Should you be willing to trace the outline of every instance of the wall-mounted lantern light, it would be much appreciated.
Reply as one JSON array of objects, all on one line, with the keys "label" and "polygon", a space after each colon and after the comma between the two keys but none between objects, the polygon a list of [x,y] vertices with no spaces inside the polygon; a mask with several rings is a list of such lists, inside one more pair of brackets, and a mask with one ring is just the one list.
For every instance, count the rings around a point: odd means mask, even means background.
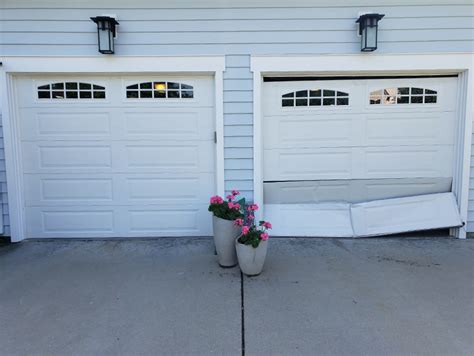
[{"label": "wall-mounted lantern light", "polygon": [[377,50],[377,42],[378,22],[386,15],[382,14],[372,13],[368,13],[360,16],[356,22],[359,24],[359,34],[361,37],[361,52],[369,52]]},{"label": "wall-mounted lantern light", "polygon": [[98,38],[98,52],[105,54],[114,54],[114,39],[116,36],[116,25],[119,24],[114,17],[106,16],[98,16],[96,17],[91,17],[91,20],[97,24]]}]

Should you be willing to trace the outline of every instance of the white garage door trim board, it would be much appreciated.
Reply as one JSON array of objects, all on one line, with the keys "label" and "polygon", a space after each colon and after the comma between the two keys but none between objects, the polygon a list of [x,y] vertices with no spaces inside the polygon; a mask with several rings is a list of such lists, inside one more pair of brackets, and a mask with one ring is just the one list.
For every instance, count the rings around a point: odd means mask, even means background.
[{"label": "white garage door trim board", "polygon": [[20,145],[17,138],[19,133],[16,100],[14,96],[14,75],[22,73],[37,73],[80,74],[84,73],[95,74],[119,73],[192,74],[205,74],[214,76],[215,123],[217,140],[216,149],[216,193],[224,194],[223,112],[223,72],[225,68],[225,56],[167,57],[122,57],[118,56],[108,57],[2,57],[2,65],[0,73],[0,90],[8,95],[2,95],[2,115],[4,135],[6,168],[9,191],[9,200],[11,232],[12,242],[20,241],[25,238],[26,225],[25,221],[23,183],[21,179],[22,171]]},{"label": "white garage door trim board", "polygon": [[[263,114],[262,97],[263,93],[262,86],[264,76],[286,75],[291,76],[302,75],[322,76],[375,75],[399,75],[458,74],[458,112],[459,124],[457,129],[455,149],[457,153],[455,162],[453,182],[453,192],[456,198],[462,220],[465,224],[467,218],[472,120],[473,104],[466,99],[472,97],[473,69],[473,53],[452,53],[454,54],[380,55],[376,54],[364,55],[336,55],[274,56],[252,56],[251,61],[251,69],[254,74],[254,194],[257,203],[263,206],[263,143],[262,124]],[[461,238],[466,238],[466,227],[452,230],[454,234]],[[261,216],[265,216],[265,212],[261,211]]]}]

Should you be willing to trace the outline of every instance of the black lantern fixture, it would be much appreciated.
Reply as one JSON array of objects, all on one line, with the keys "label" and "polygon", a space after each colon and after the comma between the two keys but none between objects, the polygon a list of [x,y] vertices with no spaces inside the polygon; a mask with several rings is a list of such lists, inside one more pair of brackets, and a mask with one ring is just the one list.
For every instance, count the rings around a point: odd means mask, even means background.
[{"label": "black lantern fixture", "polygon": [[92,21],[97,24],[98,38],[98,51],[103,54],[114,54],[114,39],[116,36],[116,27],[119,23],[117,22],[115,18],[108,16],[99,16],[95,17],[91,17]]},{"label": "black lantern fixture", "polygon": [[360,16],[356,22],[359,24],[359,34],[361,37],[361,52],[371,52],[377,50],[377,42],[378,22],[386,15],[382,14],[372,13],[368,13]]}]

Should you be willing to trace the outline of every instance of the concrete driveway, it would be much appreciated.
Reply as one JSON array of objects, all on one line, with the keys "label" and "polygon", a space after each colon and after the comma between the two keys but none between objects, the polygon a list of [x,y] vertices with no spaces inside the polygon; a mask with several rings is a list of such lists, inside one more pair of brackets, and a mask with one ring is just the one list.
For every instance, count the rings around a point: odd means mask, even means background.
[{"label": "concrete driveway", "polygon": [[259,277],[242,278],[238,268],[224,269],[218,267],[210,238],[121,241],[31,241],[0,247],[0,355],[212,355],[415,355],[474,355],[474,240],[460,241],[447,238],[319,239],[272,239],[264,273]]}]

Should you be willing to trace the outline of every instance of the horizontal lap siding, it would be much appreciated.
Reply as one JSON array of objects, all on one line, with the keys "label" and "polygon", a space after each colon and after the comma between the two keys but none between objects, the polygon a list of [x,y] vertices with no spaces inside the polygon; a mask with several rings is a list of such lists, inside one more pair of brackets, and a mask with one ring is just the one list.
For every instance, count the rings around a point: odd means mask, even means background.
[{"label": "horizontal lap siding", "polygon": [[[125,0],[73,0],[69,1],[49,0],[38,2],[31,0],[3,0],[0,15],[0,53],[6,55],[98,55],[95,27],[88,17],[104,14],[116,14],[120,23],[116,49],[116,55],[196,55],[217,54],[226,56],[226,70],[224,74],[224,144],[226,191],[236,187],[249,199],[253,199],[253,81],[250,69],[250,54],[326,54],[359,53],[359,38],[355,35],[356,27],[355,20],[360,12],[374,11],[386,14],[380,25],[379,53],[465,52],[473,50],[473,6],[470,0],[445,1],[372,0],[360,1],[361,6],[341,0],[296,0],[284,3],[267,0],[253,0],[229,1],[207,0],[198,1],[184,0],[169,1]],[[4,149],[0,147],[0,181],[4,207],[6,203],[6,188],[2,162]],[[470,197],[471,201],[469,229],[474,231],[474,188]]]},{"label": "horizontal lap siding", "polygon": [[225,187],[227,191],[235,188],[241,191],[242,195],[249,200],[253,200],[253,122],[252,118],[253,108],[253,83],[252,74],[250,71],[250,55],[226,55],[226,70],[224,74],[224,119],[225,125],[224,130],[225,183]]},{"label": "horizontal lap siding", "polygon": [[[68,9],[64,2],[49,1],[48,8],[14,8],[15,1],[6,1],[7,6],[0,12],[2,53],[6,54],[29,55],[97,55],[95,26],[88,18],[103,13],[117,14],[120,23],[116,49],[117,55],[160,55],[229,54],[334,53],[357,53],[359,49],[359,38],[355,35],[356,27],[355,20],[361,11],[376,11],[387,14],[380,24],[379,53],[459,51],[472,51],[473,41],[473,6],[468,1],[420,6],[425,1],[411,2],[409,6],[400,6],[409,2],[399,1],[393,6],[379,6],[376,1],[366,1],[364,6],[335,6],[328,2],[319,2],[318,6],[308,6],[309,1],[295,1],[292,7],[268,7],[269,2],[256,0],[251,7],[230,8],[230,2],[215,1],[215,8],[178,8],[180,3],[192,3],[178,1],[175,8],[159,8],[166,6],[164,1],[149,1],[147,8],[114,8],[114,2],[110,0],[101,4],[111,4],[110,8],[91,5],[87,8]],[[206,1],[208,7],[213,2]]]}]

